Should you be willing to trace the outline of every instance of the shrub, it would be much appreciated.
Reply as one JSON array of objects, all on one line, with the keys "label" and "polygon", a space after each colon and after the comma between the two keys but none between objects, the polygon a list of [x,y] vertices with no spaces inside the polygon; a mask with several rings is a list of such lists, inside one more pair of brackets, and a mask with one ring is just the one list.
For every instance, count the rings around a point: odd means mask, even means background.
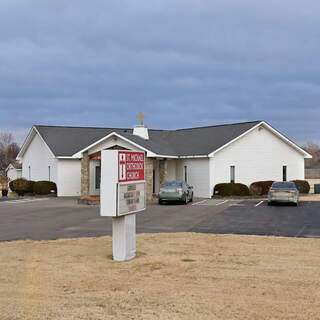
[{"label": "shrub", "polygon": [[249,189],[246,185],[239,183],[221,183],[214,186],[214,195],[229,196],[248,196],[249,194]]},{"label": "shrub", "polygon": [[11,190],[19,194],[19,195],[23,195],[26,193],[33,193],[33,189],[34,181],[30,181],[23,178],[19,178],[10,182],[9,185]]},{"label": "shrub", "polygon": [[250,193],[253,195],[264,195],[268,194],[270,188],[274,181],[256,181],[258,182],[253,182],[250,186]]},{"label": "shrub", "polygon": [[33,191],[34,187],[35,181],[29,180],[30,188],[29,193],[34,193],[34,189]]},{"label": "shrub", "polygon": [[58,192],[57,191],[57,188],[55,183],[50,181],[39,181],[35,182],[33,187],[33,191],[35,194],[44,195],[45,195]]},{"label": "shrub", "polygon": [[291,181],[294,182],[296,186],[300,193],[309,193],[310,189],[310,185],[309,185],[308,181],[304,180],[295,180]]}]

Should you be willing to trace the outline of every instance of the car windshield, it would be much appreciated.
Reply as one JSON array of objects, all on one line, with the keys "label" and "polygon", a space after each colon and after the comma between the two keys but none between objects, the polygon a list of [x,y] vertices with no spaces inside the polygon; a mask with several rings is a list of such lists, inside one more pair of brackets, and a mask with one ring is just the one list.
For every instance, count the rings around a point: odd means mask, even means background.
[{"label": "car windshield", "polygon": [[290,182],[276,182],[278,183],[274,183],[272,186],[273,189],[296,189],[296,187],[294,183]]},{"label": "car windshield", "polygon": [[162,187],[165,188],[182,188],[182,182],[174,181],[170,181],[172,182],[168,182],[164,183]]}]

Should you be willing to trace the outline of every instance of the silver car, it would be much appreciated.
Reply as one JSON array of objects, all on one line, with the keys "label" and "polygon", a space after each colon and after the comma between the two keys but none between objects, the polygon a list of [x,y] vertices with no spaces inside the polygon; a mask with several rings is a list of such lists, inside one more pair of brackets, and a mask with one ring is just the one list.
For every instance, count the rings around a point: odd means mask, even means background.
[{"label": "silver car", "polygon": [[268,205],[270,205],[277,202],[288,203],[292,203],[297,206],[298,204],[299,196],[299,192],[296,186],[293,182],[274,182],[271,187],[268,194]]},{"label": "silver car", "polygon": [[168,181],[170,182],[166,182],[161,186],[159,194],[159,204],[162,204],[163,202],[172,201],[178,201],[182,202],[186,204],[193,201],[193,187],[181,181]]}]

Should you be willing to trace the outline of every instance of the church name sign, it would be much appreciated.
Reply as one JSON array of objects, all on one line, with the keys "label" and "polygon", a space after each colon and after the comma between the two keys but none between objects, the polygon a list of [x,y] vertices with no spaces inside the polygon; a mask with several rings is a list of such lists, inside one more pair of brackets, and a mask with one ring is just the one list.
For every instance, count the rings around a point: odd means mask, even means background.
[{"label": "church name sign", "polygon": [[141,152],[140,152],[119,151],[118,155],[119,159],[119,182],[140,181],[144,181],[145,161],[145,154]]},{"label": "church name sign", "polygon": [[101,175],[101,207],[100,214],[103,216],[109,216],[116,217],[130,214],[145,210],[146,206],[146,194],[145,171],[145,153],[141,152],[122,150],[102,150]]}]

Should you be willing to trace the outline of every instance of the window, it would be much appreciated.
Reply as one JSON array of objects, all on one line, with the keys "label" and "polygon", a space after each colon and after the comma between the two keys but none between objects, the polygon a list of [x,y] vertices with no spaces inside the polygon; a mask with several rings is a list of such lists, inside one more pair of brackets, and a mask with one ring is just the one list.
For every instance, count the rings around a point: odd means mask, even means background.
[{"label": "window", "polygon": [[28,169],[29,180],[31,180],[31,166],[29,166]]},{"label": "window", "polygon": [[100,166],[96,166],[95,169],[95,183],[96,189],[100,189],[101,175],[101,168]]},{"label": "window", "polygon": [[51,168],[52,167],[48,166],[48,181],[51,181]]},{"label": "window", "polygon": [[277,182],[272,185],[273,190],[274,189],[296,189],[296,185],[292,182]]},{"label": "window", "polygon": [[164,188],[168,187],[169,188],[180,188],[184,185],[181,182],[177,181],[172,181],[168,182],[165,182],[162,187]]},{"label": "window", "polygon": [[188,183],[188,179],[187,166],[184,166],[184,182],[187,183]]},{"label": "window", "polygon": [[235,183],[235,166],[230,166],[230,181],[231,183]]},{"label": "window", "polygon": [[283,181],[287,181],[287,166],[283,166]]}]

